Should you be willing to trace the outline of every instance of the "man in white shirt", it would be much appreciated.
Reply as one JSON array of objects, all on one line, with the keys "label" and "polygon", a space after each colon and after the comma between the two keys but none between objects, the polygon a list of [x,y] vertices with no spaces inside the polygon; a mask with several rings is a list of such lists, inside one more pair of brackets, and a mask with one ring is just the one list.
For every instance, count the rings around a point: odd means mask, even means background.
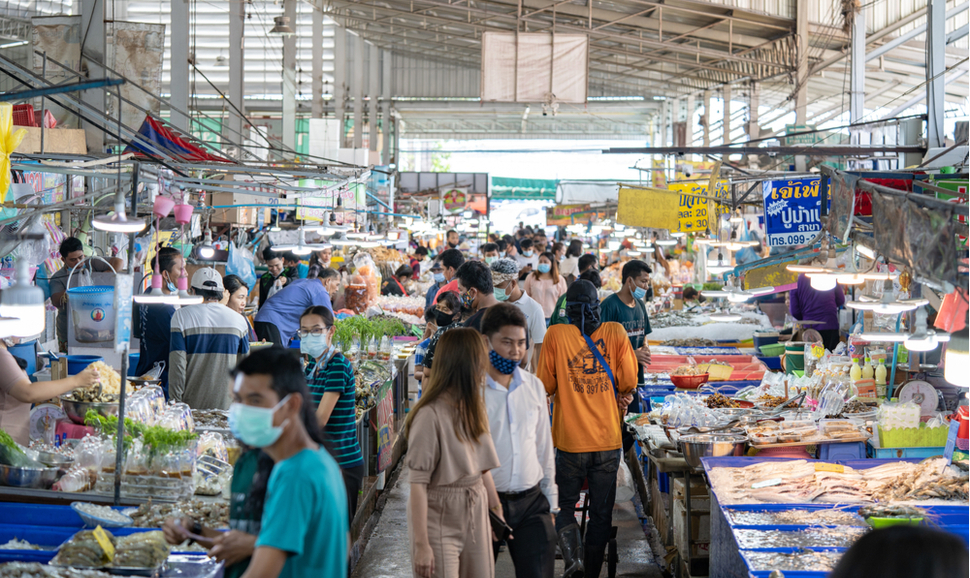
[{"label": "man in white shirt", "polygon": [[541,305],[525,293],[519,285],[518,278],[520,267],[514,259],[500,259],[490,264],[494,291],[494,296],[498,301],[512,304],[519,308],[526,317],[529,343],[534,345],[526,354],[523,367],[533,370],[539,356],[546,331],[545,317]]},{"label": "man in white shirt", "polygon": [[[512,538],[507,543],[516,571],[517,578],[553,578],[557,536],[554,523],[558,501],[558,491],[555,481],[554,451],[545,390],[541,380],[517,367],[526,354],[526,318],[518,308],[503,302],[488,308],[482,321],[481,330],[490,348],[490,361],[486,378],[485,401],[491,434],[501,466],[491,472],[502,506],[506,521],[512,529]],[[497,558],[498,544],[492,544]]]}]

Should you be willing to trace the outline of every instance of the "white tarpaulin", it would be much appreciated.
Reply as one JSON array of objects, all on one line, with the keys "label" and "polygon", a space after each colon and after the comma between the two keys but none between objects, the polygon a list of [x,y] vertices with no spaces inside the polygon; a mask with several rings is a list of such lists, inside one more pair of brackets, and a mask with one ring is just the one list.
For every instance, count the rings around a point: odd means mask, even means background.
[{"label": "white tarpaulin", "polygon": [[[122,97],[135,105],[125,103],[122,108],[122,122],[131,127],[140,127],[146,115],[139,107],[157,116],[160,110],[160,102],[152,96],[159,94],[165,42],[165,26],[160,24],[114,21],[107,24],[107,59],[111,68],[130,82],[119,87]],[[106,97],[107,108],[112,115],[116,114],[117,98]],[[140,90],[135,84],[140,85],[145,91]]]},{"label": "white tarpaulin", "polygon": [[587,98],[588,54],[588,39],[587,35],[535,33],[509,33],[485,32],[482,41],[482,65],[481,100],[491,102],[513,102],[536,103],[553,100],[563,103],[585,103]]},{"label": "white tarpaulin", "polygon": [[[41,75],[44,68],[43,53],[47,54],[46,79],[55,84],[77,82],[77,78],[67,70],[50,62],[57,61],[73,70],[80,70],[80,30],[81,16],[52,16],[50,17],[32,17],[31,22],[34,27],[33,40],[33,69],[36,74]],[[46,107],[62,127],[71,121],[69,126],[77,126],[76,115],[47,99]],[[34,110],[41,110],[41,98],[33,100]]]},{"label": "white tarpaulin", "polygon": [[560,181],[557,186],[556,199],[556,204],[577,204],[618,202],[619,186],[617,182],[601,181]]}]

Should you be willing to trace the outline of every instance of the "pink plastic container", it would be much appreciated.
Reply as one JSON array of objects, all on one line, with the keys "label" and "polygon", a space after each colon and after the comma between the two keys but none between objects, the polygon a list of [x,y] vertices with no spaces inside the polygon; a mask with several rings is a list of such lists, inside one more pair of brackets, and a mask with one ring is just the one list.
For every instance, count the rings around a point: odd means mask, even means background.
[{"label": "pink plastic container", "polygon": [[174,215],[177,223],[182,224],[188,224],[191,218],[193,211],[193,206],[186,204],[178,204],[174,206]]},{"label": "pink plastic container", "polygon": [[153,206],[153,215],[160,219],[167,217],[175,205],[175,201],[171,198],[159,195],[155,198]]}]

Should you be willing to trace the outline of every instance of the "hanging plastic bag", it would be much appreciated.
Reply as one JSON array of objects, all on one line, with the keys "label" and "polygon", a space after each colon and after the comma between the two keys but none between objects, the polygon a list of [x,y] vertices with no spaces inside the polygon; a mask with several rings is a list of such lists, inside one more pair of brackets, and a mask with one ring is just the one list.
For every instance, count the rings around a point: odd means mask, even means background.
[{"label": "hanging plastic bag", "polygon": [[248,249],[236,247],[234,243],[229,242],[229,254],[226,269],[226,275],[232,274],[236,275],[249,287],[254,287],[257,280],[253,259],[253,255]]},{"label": "hanging plastic bag", "polygon": [[632,500],[636,492],[633,480],[632,474],[625,460],[621,458],[617,472],[616,502],[623,502]]}]

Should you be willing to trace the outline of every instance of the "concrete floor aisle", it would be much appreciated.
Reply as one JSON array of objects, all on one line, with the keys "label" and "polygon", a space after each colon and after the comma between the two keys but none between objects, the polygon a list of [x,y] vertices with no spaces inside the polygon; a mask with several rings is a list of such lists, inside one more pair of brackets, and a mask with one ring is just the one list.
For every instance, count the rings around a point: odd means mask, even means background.
[{"label": "concrete floor aisle", "polygon": [[[408,477],[406,467],[401,472],[395,484],[390,490],[380,518],[373,533],[353,574],[356,578],[408,578],[412,576],[408,546],[406,511],[409,492]],[[618,529],[618,540],[619,560],[617,576],[624,577],[659,578],[663,575],[656,563],[632,502],[626,502],[615,506],[613,520]],[[496,566],[496,578],[515,578],[514,567],[506,551],[499,556]],[[562,561],[557,559],[556,576],[560,576],[563,568]],[[605,564],[601,576],[607,576]]]}]

